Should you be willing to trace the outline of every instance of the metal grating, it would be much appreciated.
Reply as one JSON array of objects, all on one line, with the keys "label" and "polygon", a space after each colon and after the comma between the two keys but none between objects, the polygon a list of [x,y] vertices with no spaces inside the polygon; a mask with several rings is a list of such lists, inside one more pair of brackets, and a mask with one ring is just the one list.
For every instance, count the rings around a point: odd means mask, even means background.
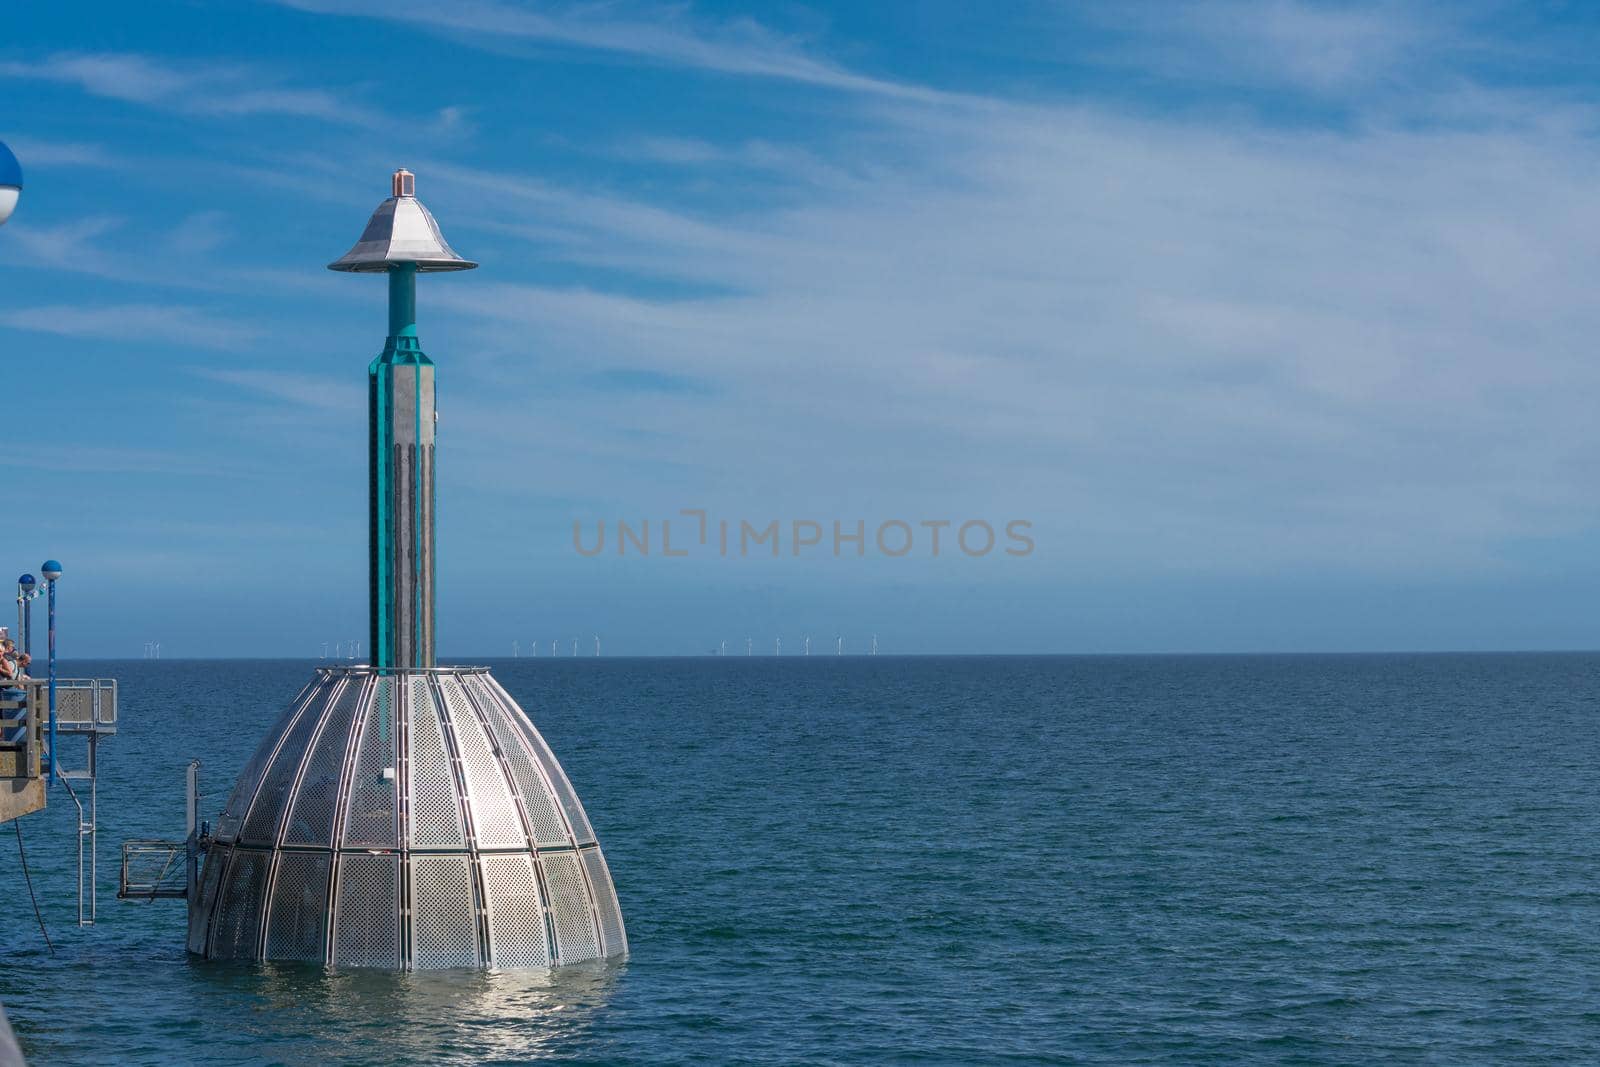
[{"label": "metal grating", "polygon": [[583,865],[593,891],[603,939],[603,953],[607,958],[624,954],[627,950],[626,937],[619,904],[608,867],[599,848],[585,850],[581,853]]},{"label": "metal grating", "polygon": [[468,857],[464,855],[422,855],[412,859],[412,893],[411,930],[413,965],[418,968],[474,967],[479,964],[478,933]]},{"label": "metal grating", "polygon": [[325,923],[328,910],[328,885],[331,853],[281,853],[272,892],[265,951],[266,959],[322,962],[325,957]]},{"label": "metal grating", "polygon": [[536,879],[527,854],[504,855],[481,856],[489,916],[493,963],[501,968],[549,966],[550,953]]},{"label": "metal grating", "polygon": [[256,944],[261,918],[264,888],[271,853],[239,850],[234,853],[233,861],[223,883],[210,954],[213,958],[232,959],[256,959]]},{"label": "metal grating", "polygon": [[445,749],[437,710],[426,677],[413,676],[409,684],[410,766],[410,800],[411,842],[413,846],[464,846],[465,841],[452,767]]},{"label": "metal grating", "polygon": [[129,840],[122,844],[118,899],[188,898],[187,841]]},{"label": "metal grating", "polygon": [[549,893],[560,962],[568,963],[599,958],[601,954],[591,910],[588,889],[574,852],[540,854],[546,886]]},{"label": "metal grating", "polygon": [[95,711],[96,695],[94,689],[63,686],[58,686],[56,702],[56,712],[58,724],[92,723],[96,721]]},{"label": "metal grating", "polygon": [[494,740],[501,751],[520,795],[532,827],[535,843],[540,846],[570,844],[569,827],[543,774],[536,768],[524,740],[508,718],[496,695],[474,675],[466,680],[467,688],[477,699],[489,723]]},{"label": "metal grating", "polygon": [[344,847],[397,848],[397,768],[395,734],[390,684],[379,684],[366,712],[357,759],[353,769],[343,839]]},{"label": "metal grating", "polygon": [[212,922],[212,912],[221,876],[232,853],[231,849],[221,846],[214,846],[208,851],[203,872],[201,876],[198,906],[191,911],[191,923],[188,936],[187,949],[191,954],[205,955],[207,938]]},{"label": "metal grating", "polygon": [[239,838],[241,844],[269,846],[275,844],[278,827],[290,798],[289,794],[305,753],[308,742],[320,719],[328,693],[319,693],[294,723],[279,750],[264,773],[261,786],[252,803]]},{"label": "metal grating", "polygon": [[486,681],[493,686],[510,720],[524,736],[555,792],[562,809],[571,825],[578,845],[593,843],[596,839],[585,812],[563,770],[546,743],[526,714],[504,688],[486,675]]},{"label": "metal grating", "polygon": [[364,688],[358,679],[351,679],[332,702],[332,710],[323,715],[323,726],[314,742],[297,790],[283,838],[285,844],[331,846],[334,818],[344,763],[356,714]]},{"label": "metal grating", "polygon": [[218,841],[231,842],[236,837],[259,784],[266,763],[273,753],[277,739],[281,737],[295,713],[308,704],[321,699],[323,688],[336,684],[326,677],[319,675],[318,679],[306,686],[267,733],[236,781],[235,788],[218,819],[215,837]]},{"label": "metal grating", "polygon": [[341,856],[338,875],[337,909],[334,921],[333,963],[341,965],[397,968],[400,961],[398,919],[398,857],[391,854],[348,854]]},{"label": "metal grating", "polygon": [[527,847],[527,839],[501,765],[491,749],[483,728],[457,677],[440,678],[440,691],[447,709],[464,770],[477,845],[481,848]]}]

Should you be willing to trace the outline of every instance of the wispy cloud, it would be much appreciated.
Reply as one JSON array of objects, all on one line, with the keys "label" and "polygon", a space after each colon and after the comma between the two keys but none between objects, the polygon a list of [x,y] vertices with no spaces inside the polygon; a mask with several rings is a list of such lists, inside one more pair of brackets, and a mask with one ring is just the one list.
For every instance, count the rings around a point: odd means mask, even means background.
[{"label": "wispy cloud", "polygon": [[188,215],[170,230],[167,236],[167,245],[180,256],[193,257],[210,252],[226,243],[231,232],[227,216],[220,211],[208,210]]},{"label": "wispy cloud", "polygon": [[728,144],[693,138],[656,136],[635,138],[614,146],[611,155],[636,163],[651,163],[712,173],[736,175],[736,180],[744,180],[751,174],[761,174],[786,184],[797,181],[811,185],[869,180],[872,173],[849,167],[846,160],[826,158],[815,150],[771,140],[755,139]]},{"label": "wispy cloud", "polygon": [[165,305],[126,304],[118,305],[76,306],[62,305],[32,307],[0,314],[0,323],[9,327],[70,337],[124,341],[167,342],[193,347],[233,349],[243,346],[258,336],[260,331],[250,326],[193,308]]},{"label": "wispy cloud", "polygon": [[607,392],[615,393],[676,394],[707,395],[714,391],[708,383],[681,375],[669,374],[654,370],[642,370],[627,368],[616,368],[595,372],[584,377],[584,385]]},{"label": "wispy cloud", "polygon": [[97,240],[122,226],[124,220],[109,216],[93,216],[55,226],[41,226],[17,222],[8,227],[7,235],[21,251],[19,261],[38,266],[106,276],[116,276],[117,270],[114,259]]},{"label": "wispy cloud", "polygon": [[94,167],[112,167],[117,160],[102,146],[97,144],[72,142],[57,142],[26,137],[8,137],[4,140],[19,158],[25,161],[24,166],[65,167],[77,166]]},{"label": "wispy cloud", "polygon": [[163,242],[173,255],[152,258],[149,243],[140,244],[131,238],[119,249],[110,238],[127,228],[127,219],[114,216],[93,216],[55,226],[12,222],[7,224],[7,242],[19,252],[14,261],[17,265],[76,273],[121,282],[135,281],[144,287],[153,284],[196,290],[244,289],[258,286],[264,278],[260,272],[209,264],[197,268],[197,260],[225,239],[224,216],[215,212],[198,212],[173,225]]},{"label": "wispy cloud", "polygon": [[[575,228],[565,239],[541,231],[534,254],[627,258],[636,269],[717,288],[718,296],[649,297],[624,287],[478,284],[431,291],[429,299],[471,319],[479,373],[494,384],[468,423],[483,442],[478,475],[517,480],[496,458],[633,432],[660,433],[653,455],[688,471],[767,470],[773,490],[744,486],[742,498],[833,500],[847,483],[886,509],[1010,502],[1051,523],[1081,562],[1184,558],[1187,567],[1486,565],[1504,540],[1600,522],[1584,472],[1599,461],[1583,396],[1600,385],[1600,372],[1579,358],[1596,326],[1587,295],[1600,281],[1588,250],[1600,241],[1600,199],[1588,177],[1600,156],[1587,141],[1546,131],[1533,107],[1517,123],[1482,131],[1364,127],[1348,133],[1133,118],[1091,109],[1012,106],[978,118],[912,107],[884,121],[902,162],[879,162],[876,182],[815,185],[793,205],[720,218],[493,173],[452,172],[491,218],[550,211]],[[514,417],[544,380],[615,367],[711,382],[728,402],[706,421],[688,394],[580,405],[536,426]],[[596,468],[566,463],[541,472],[554,490],[582,495]],[[674,151],[674,165],[723,167],[722,151]],[[618,492],[660,493],[649,478]]]},{"label": "wispy cloud", "polygon": [[[199,456],[192,450],[165,450],[115,446],[101,446],[54,442],[44,445],[21,439],[0,452],[0,466],[19,469],[101,474],[105,473],[134,474],[145,476],[180,475],[218,475],[230,473],[226,464],[212,457]],[[96,551],[97,562],[103,562],[103,554]]]},{"label": "wispy cloud", "polygon": [[800,42],[776,34],[748,17],[710,25],[692,21],[681,7],[659,6],[629,18],[613,4],[518,6],[484,0],[463,0],[445,5],[418,0],[278,0],[287,6],[314,13],[382,18],[466,38],[486,47],[503,49],[511,42],[531,42],[616,53],[656,62],[724,74],[781,80],[848,92],[911,100],[939,100],[945,95],[925,87],[860,74],[809,53]]},{"label": "wispy cloud", "polygon": [[170,109],[190,114],[219,116],[280,115],[319,119],[333,123],[372,127],[385,121],[379,113],[318,88],[281,87],[268,75],[247,66],[177,65],[144,55],[125,53],[58,53],[40,60],[0,62],[0,78],[41,80],[74,85],[91,95]]},{"label": "wispy cloud", "polygon": [[348,378],[324,378],[289,372],[210,368],[194,368],[192,373],[209,380],[228,384],[258,395],[281,401],[286,401],[300,408],[347,414],[358,412],[363,408],[365,398],[362,389]]},{"label": "wispy cloud", "polygon": [[1112,55],[1153,75],[1208,82],[1288,87],[1325,96],[1383,87],[1415,77],[1424,60],[1437,65],[1446,49],[1458,43],[1455,25],[1463,10],[1440,7],[1418,8],[1401,3],[1335,4],[1310,0],[1216,0],[1201,5],[1136,2],[1089,5],[1072,10],[1118,35],[1121,42]]}]

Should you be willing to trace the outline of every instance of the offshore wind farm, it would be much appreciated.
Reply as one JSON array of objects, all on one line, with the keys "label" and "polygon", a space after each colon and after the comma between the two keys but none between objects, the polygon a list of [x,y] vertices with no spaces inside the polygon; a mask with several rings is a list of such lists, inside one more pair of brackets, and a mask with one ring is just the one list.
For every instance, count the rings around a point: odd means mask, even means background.
[{"label": "offshore wind farm", "polygon": [[[510,656],[514,659],[524,656],[524,646],[528,658],[539,658],[540,641],[530,640],[525,647],[520,640],[513,639],[510,644]],[[594,659],[601,655],[602,642],[599,635],[594,635],[592,646],[584,646],[583,653]],[[546,647],[545,658],[554,658],[564,655],[561,641],[551,641]],[[874,633],[864,642],[866,648],[865,655],[874,656],[879,654],[878,634]],[[701,655],[726,656],[727,640],[723,639]],[[773,636],[770,656],[783,657],[783,635]],[[810,657],[810,636],[803,636],[799,639],[800,651],[796,654],[802,657]],[[578,658],[580,654],[578,639],[574,639],[565,658]],[[755,638],[746,638],[745,653],[747,657],[755,655]],[[836,646],[836,654],[845,655],[844,637],[839,637]],[[359,658],[359,642],[354,642],[350,658]],[[339,658],[340,644],[334,643],[334,658]],[[328,645],[325,641],[321,658],[328,658]]]}]

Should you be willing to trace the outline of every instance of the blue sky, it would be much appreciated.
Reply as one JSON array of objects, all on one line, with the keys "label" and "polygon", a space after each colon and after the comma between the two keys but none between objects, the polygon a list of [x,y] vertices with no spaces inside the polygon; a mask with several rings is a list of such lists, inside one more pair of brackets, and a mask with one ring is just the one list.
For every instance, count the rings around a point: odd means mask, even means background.
[{"label": "blue sky", "polygon": [[[0,331],[13,431],[0,456],[13,502],[0,544],[18,572],[53,554],[65,562],[63,645],[69,655],[132,655],[159,639],[165,655],[306,655],[365,630],[364,370],[384,334],[382,282],[323,270],[353,242],[398,165],[418,172],[418,193],[477,272],[422,279],[420,336],[441,371],[440,651],[484,656],[599,633],[608,653],[673,654],[813,639],[906,652],[1562,648],[1600,645],[1600,436],[1594,429],[1600,277],[1600,20],[1579,4],[1066,3],[434,3],[313,0],[193,3],[37,5],[12,14],[0,55],[0,136],[21,158],[28,183],[16,216],[0,232]],[[905,523],[1028,520],[1036,548],[1028,557],[869,553],[675,558],[577,554],[572,524],[671,519],[690,507],[733,522]]]}]

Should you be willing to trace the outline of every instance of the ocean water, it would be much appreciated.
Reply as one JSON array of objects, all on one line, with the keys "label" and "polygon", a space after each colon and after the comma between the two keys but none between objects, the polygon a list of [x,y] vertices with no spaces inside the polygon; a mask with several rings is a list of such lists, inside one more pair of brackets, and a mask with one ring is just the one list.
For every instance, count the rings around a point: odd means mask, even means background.
[{"label": "ocean water", "polygon": [[270,720],[308,678],[313,663],[282,661],[68,663],[65,673],[117,676],[122,684],[122,732],[102,747],[99,925],[74,927],[72,804],[58,791],[47,811],[22,821],[29,861],[57,952],[47,953],[28,904],[11,826],[0,828],[0,993],[26,1051],[37,1064],[514,1063],[546,1058],[583,1063],[1540,1063],[1594,1060],[1600,1047],[1600,655],[503,660],[493,666],[551,742],[590,811],[617,881],[634,953],[627,963],[538,974],[395,974],[197,962],[185,957],[183,904],[115,901],[117,846],[124,837],[182,836],[184,764],[199,756],[210,818]]}]

